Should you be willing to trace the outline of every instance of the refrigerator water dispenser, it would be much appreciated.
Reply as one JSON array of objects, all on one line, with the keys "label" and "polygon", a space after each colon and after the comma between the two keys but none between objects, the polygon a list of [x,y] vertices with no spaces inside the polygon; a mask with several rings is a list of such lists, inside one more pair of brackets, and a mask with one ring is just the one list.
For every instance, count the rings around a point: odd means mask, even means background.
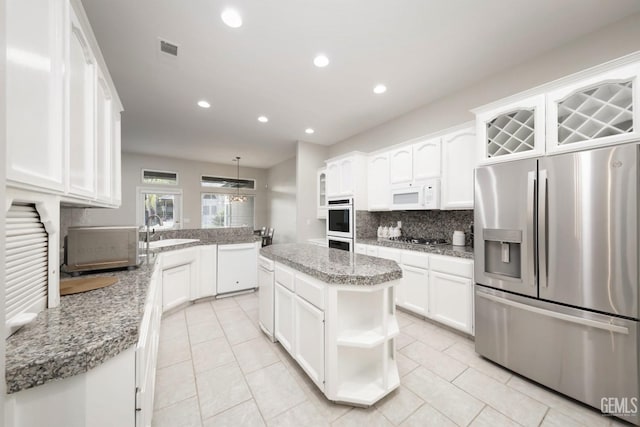
[{"label": "refrigerator water dispenser", "polygon": [[485,263],[485,273],[502,277],[522,279],[521,260],[522,231],[518,230],[492,229],[484,229],[483,232]]}]

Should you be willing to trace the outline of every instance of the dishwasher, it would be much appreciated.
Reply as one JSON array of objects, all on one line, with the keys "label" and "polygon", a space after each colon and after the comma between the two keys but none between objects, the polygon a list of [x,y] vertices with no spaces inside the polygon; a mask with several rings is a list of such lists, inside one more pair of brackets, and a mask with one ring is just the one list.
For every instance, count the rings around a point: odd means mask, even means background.
[{"label": "dishwasher", "polygon": [[274,262],[263,256],[259,256],[258,261],[258,275],[259,297],[259,324],[264,333],[269,337],[272,342],[276,342],[274,335]]}]

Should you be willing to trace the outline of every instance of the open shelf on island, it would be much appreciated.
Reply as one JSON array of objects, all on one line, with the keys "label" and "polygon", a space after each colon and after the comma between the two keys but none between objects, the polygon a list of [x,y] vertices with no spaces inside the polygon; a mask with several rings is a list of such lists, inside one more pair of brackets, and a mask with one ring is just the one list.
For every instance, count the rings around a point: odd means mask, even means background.
[{"label": "open shelf on island", "polygon": [[372,330],[345,330],[337,337],[337,344],[340,346],[347,346],[363,348],[372,348],[383,343],[387,337],[380,328],[377,328]]},{"label": "open shelf on island", "polygon": [[372,382],[367,378],[362,378],[361,381],[356,380],[345,382],[338,388],[337,397],[337,401],[343,401],[367,406],[371,405],[388,393],[381,382]]}]

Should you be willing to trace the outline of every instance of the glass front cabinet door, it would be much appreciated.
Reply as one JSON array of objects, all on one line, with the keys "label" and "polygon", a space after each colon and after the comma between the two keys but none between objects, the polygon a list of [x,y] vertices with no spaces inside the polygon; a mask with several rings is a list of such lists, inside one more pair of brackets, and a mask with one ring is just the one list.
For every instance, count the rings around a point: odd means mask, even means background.
[{"label": "glass front cabinet door", "polygon": [[326,168],[318,169],[317,176],[317,182],[316,180],[317,188],[316,194],[317,200],[317,217],[320,219],[326,219],[327,213],[326,180]]}]

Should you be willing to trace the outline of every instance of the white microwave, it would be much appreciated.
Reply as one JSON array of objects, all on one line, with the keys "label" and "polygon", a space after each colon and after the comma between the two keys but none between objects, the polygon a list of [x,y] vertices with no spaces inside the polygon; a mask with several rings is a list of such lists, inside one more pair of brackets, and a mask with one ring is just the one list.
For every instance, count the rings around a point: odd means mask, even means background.
[{"label": "white microwave", "polygon": [[407,187],[396,188],[391,190],[391,210],[415,210],[440,209],[440,183],[438,179],[425,180],[421,185],[414,185]]}]

